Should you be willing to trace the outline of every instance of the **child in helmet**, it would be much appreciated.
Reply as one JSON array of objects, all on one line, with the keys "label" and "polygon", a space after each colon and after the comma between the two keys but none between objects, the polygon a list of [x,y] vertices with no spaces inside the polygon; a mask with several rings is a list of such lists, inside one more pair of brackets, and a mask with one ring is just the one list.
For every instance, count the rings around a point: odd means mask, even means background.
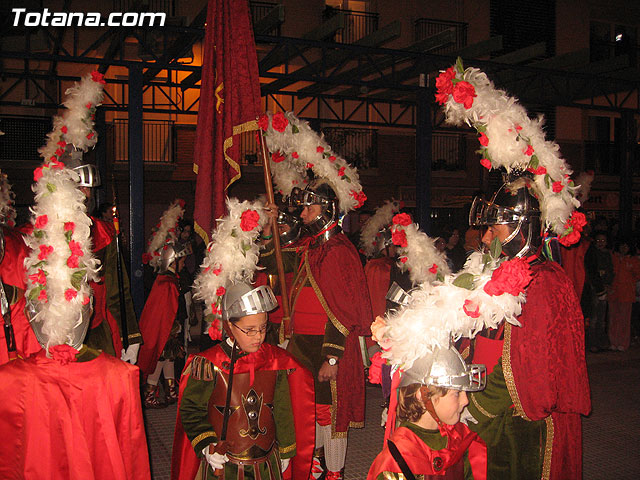
[{"label": "child in helmet", "polygon": [[486,447],[483,441],[464,424],[460,422],[461,413],[468,403],[466,391],[480,391],[485,387],[484,365],[466,365],[458,352],[453,348],[436,348],[434,352],[415,361],[412,367],[402,373],[399,389],[397,415],[401,423],[391,436],[382,452],[377,456],[369,470],[368,480],[410,478],[449,478],[453,479],[486,478]]},{"label": "child in helmet", "polygon": [[[293,470],[293,478],[301,478],[299,473],[310,470],[314,438],[313,417],[307,414],[313,410],[313,381],[309,372],[284,350],[264,342],[267,326],[267,313],[278,306],[270,288],[264,285],[257,287],[244,283],[238,283],[227,288],[222,301],[222,319],[227,338],[217,345],[195,356],[186,365],[182,380],[172,466],[172,479],[192,479],[206,471],[202,478],[213,478],[215,469],[225,469],[224,478],[271,479],[280,480],[285,469]],[[221,439],[224,421],[225,405],[229,412],[225,438]],[[227,406],[228,385],[232,383],[230,401]],[[289,468],[289,460],[295,456],[294,464]]]}]

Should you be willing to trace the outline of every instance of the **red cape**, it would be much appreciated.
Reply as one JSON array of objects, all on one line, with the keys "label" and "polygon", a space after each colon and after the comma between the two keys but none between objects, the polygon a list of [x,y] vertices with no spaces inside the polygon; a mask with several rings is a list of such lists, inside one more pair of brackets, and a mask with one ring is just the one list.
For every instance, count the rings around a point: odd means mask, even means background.
[{"label": "red cape", "polygon": [[28,359],[18,359],[0,368],[0,435],[4,439],[0,444],[0,479],[32,479],[69,480],[108,479],[122,480],[150,478],[149,461],[140,400],[137,368],[103,353],[91,361],[70,363],[64,366],[49,358],[42,351]]},{"label": "red cape", "polygon": [[[470,431],[467,426],[459,422],[452,426],[446,425],[442,427],[449,437],[447,447],[440,450],[433,450],[418,436],[412,431],[404,426],[395,430],[391,438],[414,475],[438,475],[433,467],[435,458],[440,457],[443,466],[439,474],[443,475],[448,467],[454,465],[461,460],[465,451],[469,450],[469,459],[475,480],[486,480],[487,456],[486,446],[477,434]],[[370,468],[367,479],[374,480],[381,472],[389,472],[402,473],[386,444],[384,449],[376,458]]]},{"label": "red cape", "polygon": [[[590,394],[584,351],[585,346],[583,320],[579,302],[570,280],[559,265],[553,262],[546,262],[532,267],[534,276],[526,291],[526,302],[518,319],[523,327],[506,326],[504,351],[508,356],[517,395],[514,403],[520,403],[525,415],[532,420],[543,420],[551,415],[553,422],[553,442],[551,454],[551,479],[581,478],[582,452],[580,415],[586,415],[591,411]],[[510,372],[507,365],[504,372],[507,383]]]},{"label": "red cape", "polygon": [[364,386],[364,370],[358,337],[370,335],[370,326],[372,321],[371,306],[366,281],[357,250],[344,234],[340,233],[318,247],[308,250],[308,258],[310,270],[330,310],[336,318],[349,332],[337,376],[337,409],[334,429],[339,432],[346,432],[351,424],[362,424],[364,420],[365,401]]},{"label": "red cape", "polygon": [[139,351],[137,364],[140,368],[143,375],[143,380],[155,370],[157,362],[169,337],[178,308],[179,291],[178,280],[175,275],[158,275],[155,280],[151,291],[145,303],[139,325],[141,334],[144,342]]},{"label": "red cape", "polygon": [[[2,226],[5,240],[5,252],[0,267],[0,278],[3,283],[16,287],[22,290],[26,290],[26,271],[24,267],[24,260],[29,255],[29,250],[18,231]],[[11,307],[11,320],[13,327],[16,344],[16,354],[23,357],[27,357],[41,350],[34,333],[24,312],[25,301],[24,296]],[[4,328],[0,328],[0,365],[10,361],[5,338]]]},{"label": "red cape", "polygon": [[[313,412],[315,407],[314,401],[313,378],[308,370],[301,365],[283,349],[267,344],[263,344],[258,351],[238,359],[234,368],[234,373],[245,373],[251,370],[292,370],[288,375],[289,388],[294,418],[296,442],[296,456],[292,458],[291,467],[293,473],[292,480],[307,480],[309,475],[315,440],[315,417],[308,412]],[[180,402],[185,387],[187,383],[188,375],[183,375],[180,382],[180,395],[173,448],[171,475],[171,480],[194,480],[199,466],[199,461],[182,427],[179,410]],[[227,369],[222,367],[223,362],[228,362],[229,358],[219,345],[198,354],[206,358],[227,374]],[[191,362],[194,356],[190,356],[185,366],[185,371]]]},{"label": "red cape", "polygon": [[372,311],[372,317],[374,320],[376,316],[384,316],[386,308],[386,295],[389,288],[391,267],[395,259],[388,257],[379,257],[368,261],[365,266],[364,271],[368,287]]},{"label": "red cape", "polygon": [[562,266],[566,273],[573,283],[578,299],[582,298],[582,292],[584,287],[585,277],[585,271],[584,260],[585,254],[590,245],[590,241],[588,239],[582,238],[580,242],[576,245],[569,247],[562,246],[561,251]]}]

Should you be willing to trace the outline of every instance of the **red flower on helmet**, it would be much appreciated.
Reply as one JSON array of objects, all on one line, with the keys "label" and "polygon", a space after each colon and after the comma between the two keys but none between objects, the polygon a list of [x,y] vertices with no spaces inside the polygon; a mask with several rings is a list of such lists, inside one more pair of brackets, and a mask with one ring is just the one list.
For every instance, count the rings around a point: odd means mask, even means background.
[{"label": "red flower on helmet", "polygon": [[279,151],[277,152],[272,153],[272,161],[275,163],[279,163],[285,160],[285,156],[282,154],[283,153]]},{"label": "red flower on helmet", "polygon": [[438,268],[437,264],[434,263],[428,270],[429,272],[433,274],[437,274]]},{"label": "red flower on helmet", "polygon": [[561,181],[554,181],[552,185],[552,189],[554,193],[558,193],[562,191],[564,187],[564,186]]},{"label": "red flower on helmet", "polygon": [[516,296],[523,292],[526,286],[530,283],[532,275],[529,265],[526,261],[520,258],[516,258],[503,262],[498,268],[493,271],[491,279],[484,285],[484,290],[488,295],[497,296],[506,293]]},{"label": "red flower on helmet", "polygon": [[468,299],[464,301],[463,310],[465,314],[472,318],[478,318],[480,315],[479,310],[479,306],[480,305]]},{"label": "red flower on helmet", "polygon": [[72,239],[69,243],[69,247],[73,255],[80,256],[84,254],[80,243],[73,240]]},{"label": "red flower on helmet", "polygon": [[226,289],[225,288],[221,286],[222,287],[218,287],[218,289],[216,291],[216,295],[220,297],[221,296],[222,296],[226,293]]},{"label": "red flower on helmet", "polygon": [[240,227],[244,232],[250,231],[257,227],[259,222],[260,216],[258,212],[254,210],[245,210],[241,215],[241,223]]},{"label": "red flower on helmet", "polygon": [[41,260],[46,260],[48,256],[52,253],[54,249],[52,246],[45,245],[41,245],[39,246],[40,252],[38,255],[38,259]]},{"label": "red flower on helmet", "polygon": [[272,125],[273,129],[280,132],[284,132],[284,131],[289,123],[288,119],[285,116],[282,112],[277,112],[279,113],[274,114],[272,118]]},{"label": "red flower on helmet", "polygon": [[46,215],[41,215],[37,217],[36,216],[35,227],[35,228],[40,229],[44,228],[47,225],[48,221],[48,216]]},{"label": "red flower on helmet", "polygon": [[320,146],[318,146],[316,150],[317,150],[318,153],[323,153],[324,151],[324,147]]},{"label": "red flower on helmet", "polygon": [[532,167],[527,168],[527,172],[528,171],[535,174],[536,175],[543,175],[547,173],[546,167],[540,166],[539,167],[535,169],[531,168]]},{"label": "red flower on helmet", "polygon": [[344,176],[345,174],[345,167],[343,166],[344,167],[340,167],[338,171],[338,176]]},{"label": "red flower on helmet", "polygon": [[489,171],[492,167],[490,160],[486,158],[482,158],[480,161],[480,164],[485,168]]},{"label": "red flower on helmet", "polygon": [[78,291],[72,288],[68,288],[65,292],[64,294],[67,301],[70,301],[76,298]]},{"label": "red flower on helmet", "polygon": [[411,219],[410,215],[409,215],[405,213],[399,213],[394,216],[392,220],[392,223],[396,225],[408,226],[412,223],[412,219]]},{"label": "red flower on helmet", "polygon": [[456,102],[463,104],[466,109],[468,109],[472,107],[474,99],[476,95],[474,86],[468,82],[464,81],[459,81],[453,88],[453,97]]},{"label": "red flower on helmet", "polygon": [[43,270],[39,268],[37,272],[37,273],[29,275],[28,277],[30,281],[34,284],[37,284],[46,285],[47,281],[45,272]]},{"label": "red flower on helmet", "polygon": [[484,132],[481,132],[478,138],[480,144],[485,147],[488,146],[489,142],[489,138],[487,136]]},{"label": "red flower on helmet", "polygon": [[70,268],[78,268],[79,264],[78,256],[74,255],[72,255],[68,257],[67,262],[67,266]]},{"label": "red flower on helmet", "polygon": [[454,68],[451,67],[441,73],[436,79],[436,84],[437,92],[435,96],[436,100],[439,104],[444,105],[448,101],[449,95],[453,93],[454,86],[453,85],[453,80],[456,76]]},{"label": "red flower on helmet", "polygon": [[392,243],[395,245],[402,247],[407,247],[408,243],[407,242],[406,234],[404,230],[396,230],[392,232]]},{"label": "red flower on helmet", "polygon": [[263,114],[258,118],[258,122],[257,122],[259,127],[262,131],[266,131],[268,129],[269,123],[269,119],[267,115]]},{"label": "red flower on helmet", "polygon": [[142,254],[142,260],[143,264],[147,264],[151,261],[153,257],[150,253],[146,252]]},{"label": "red flower on helmet", "polygon": [[69,232],[73,233],[75,229],[75,223],[73,222],[65,222],[64,225],[64,230],[65,232],[69,231]]},{"label": "red flower on helmet", "polygon": [[524,152],[524,154],[528,156],[532,156],[534,152],[534,150],[533,146],[529,144]]},{"label": "red flower on helmet", "polygon": [[104,75],[101,73],[97,71],[93,71],[91,74],[92,78],[93,81],[104,85],[106,82],[104,79]]},{"label": "red flower on helmet", "polygon": [[38,300],[43,303],[47,303],[48,299],[47,291],[43,289],[42,289],[39,294],[38,296]]}]

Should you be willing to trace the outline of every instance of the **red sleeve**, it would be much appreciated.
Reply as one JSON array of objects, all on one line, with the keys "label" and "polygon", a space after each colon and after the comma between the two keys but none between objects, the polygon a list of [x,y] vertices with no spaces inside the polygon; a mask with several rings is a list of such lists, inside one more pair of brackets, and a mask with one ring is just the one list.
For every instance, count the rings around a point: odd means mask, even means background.
[{"label": "red sleeve", "polygon": [[[554,262],[534,266],[534,277],[526,292],[527,298],[520,318],[523,327],[511,327],[510,363],[519,399],[527,416],[533,420],[540,420],[554,412],[588,414],[590,410],[590,395],[584,351],[584,324],[579,302],[570,281],[562,269]],[[505,378],[508,374],[508,366],[505,370]]]},{"label": "red sleeve", "polygon": [[94,217],[90,217],[93,223],[91,231],[94,253],[104,248],[112,242],[115,237],[115,228],[113,223],[104,221]]},{"label": "red sleeve", "polygon": [[386,295],[389,288],[391,265],[393,260],[388,257],[383,257],[371,260],[365,265],[364,270],[366,280],[372,309],[372,320],[377,316],[383,316],[386,309]]}]

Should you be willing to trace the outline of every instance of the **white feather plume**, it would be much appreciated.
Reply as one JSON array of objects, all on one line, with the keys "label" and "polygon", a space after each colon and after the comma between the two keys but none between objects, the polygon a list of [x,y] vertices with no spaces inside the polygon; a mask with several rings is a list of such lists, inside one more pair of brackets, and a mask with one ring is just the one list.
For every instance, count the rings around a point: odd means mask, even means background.
[{"label": "white feather plume", "polygon": [[380,251],[378,243],[377,234],[384,228],[390,226],[393,216],[400,211],[400,202],[392,199],[387,201],[381,206],[377,208],[374,214],[367,220],[362,229],[360,236],[360,241],[361,247],[367,257],[371,257]]},{"label": "white feather plume", "polygon": [[7,175],[0,171],[0,223],[8,225],[13,227],[15,224],[16,212],[14,207],[15,195],[9,183]]},{"label": "white feather plume", "polygon": [[397,247],[399,258],[398,265],[404,270],[408,270],[411,280],[414,285],[420,284],[426,282],[432,282],[445,276],[451,273],[445,253],[437,250],[435,246],[435,241],[425,233],[421,231],[416,223],[405,226],[394,224],[392,227],[392,232],[402,230],[406,233],[407,247]]},{"label": "white feather plume", "polygon": [[35,205],[31,208],[33,232],[24,238],[31,251],[25,262],[28,276],[26,297],[37,307],[38,312],[31,321],[44,322],[42,330],[50,339],[47,348],[69,342],[72,337],[72,329],[82,321],[82,309],[92,295],[88,280],[98,281],[99,262],[93,255],[90,232],[91,221],[86,213],[85,196],[77,186],[79,179],[77,173],[54,161],[36,169],[36,182],[32,187],[35,194]]},{"label": "white feather plume", "polygon": [[177,242],[177,229],[179,221],[183,218],[184,212],[184,201],[180,199],[175,199],[163,213],[148,242],[147,249],[147,254],[144,259],[157,271],[160,267],[162,262],[161,258],[162,249],[166,248],[168,244],[173,244]]},{"label": "white feather plume", "polygon": [[[319,135],[309,127],[308,122],[298,119],[293,113],[289,112],[285,114],[279,113],[274,114],[268,113],[261,117],[258,122],[264,133],[267,146],[272,154],[270,163],[275,185],[282,195],[288,196],[293,188],[297,186],[301,188],[308,182],[306,174],[307,169],[311,169],[316,177],[326,179],[331,185],[337,196],[340,210],[345,213],[360,207],[366,199],[361,186],[356,168],[349,165],[346,160],[342,158],[332,151],[330,146],[325,140],[323,135]],[[282,131],[273,128],[273,118],[279,123],[279,127],[285,125]]]}]

